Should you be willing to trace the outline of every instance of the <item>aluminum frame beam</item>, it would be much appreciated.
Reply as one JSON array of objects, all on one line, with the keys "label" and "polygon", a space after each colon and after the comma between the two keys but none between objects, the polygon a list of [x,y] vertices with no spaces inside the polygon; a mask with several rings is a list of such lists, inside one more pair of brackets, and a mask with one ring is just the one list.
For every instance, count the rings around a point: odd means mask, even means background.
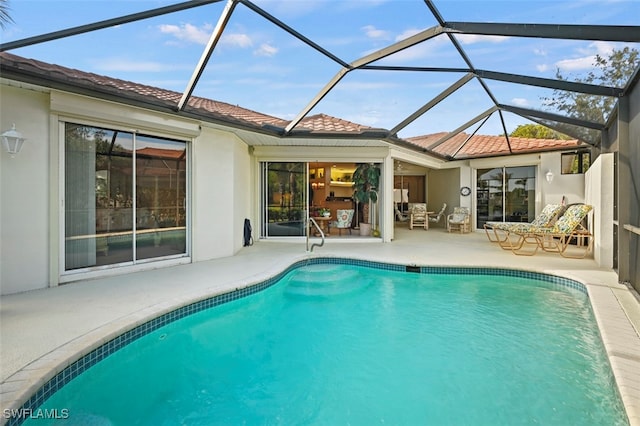
[{"label": "aluminum frame beam", "polygon": [[[447,35],[450,41],[458,52],[461,57],[469,68],[469,70],[475,73],[476,70],[467,54],[458,41],[452,34],[448,32]],[[435,6],[432,0],[425,0],[425,3],[431,12],[434,17],[439,23],[445,29],[446,23],[441,15]],[[478,81],[495,106],[498,105],[498,101],[482,78],[478,78]]]},{"label": "aluminum frame beam", "polygon": [[557,126],[552,123],[546,122],[540,119],[533,117],[523,117],[535,123],[549,128],[558,132],[574,138],[591,146],[597,146],[597,144],[583,139],[582,136],[576,134],[569,129],[564,129]]},{"label": "aluminum frame beam", "polygon": [[449,34],[468,34],[502,36],[579,40],[634,42],[640,42],[640,26],[589,25],[530,24],[512,23],[491,23],[469,22],[446,22],[441,24]]},{"label": "aluminum frame beam", "polygon": [[522,75],[483,70],[476,70],[476,75],[481,78],[525,85],[542,87],[547,88],[588,94],[593,95],[616,97],[620,97],[624,94],[624,89],[615,87],[589,84],[569,81],[526,76]]},{"label": "aluminum frame beam", "polygon": [[475,117],[439,139],[434,143],[427,148],[430,150],[432,150],[453,137],[469,127],[483,119],[487,118],[499,109],[498,106],[493,106],[484,112]]},{"label": "aluminum frame beam", "polygon": [[472,73],[468,73],[446,89],[423,106],[417,110],[389,131],[394,135],[403,128],[405,127],[422,115],[463,86],[472,79],[475,77]]},{"label": "aluminum frame beam", "polygon": [[292,28],[272,15],[260,8],[250,1],[246,0],[239,0],[242,4],[280,28],[324,55],[346,68],[349,68],[348,62],[344,61],[319,45]]},{"label": "aluminum frame beam", "polygon": [[437,36],[443,33],[442,27],[437,26],[422,31],[412,36],[356,60],[338,72],[316,95],[312,100],[285,128],[285,133],[289,133],[328,93],[347,73],[354,69],[360,68],[372,62],[380,59],[408,48],[421,42]]},{"label": "aluminum frame beam", "polygon": [[605,126],[602,124],[580,119],[570,117],[553,113],[535,110],[531,109],[500,104],[498,105],[500,109],[522,116],[524,118],[531,119],[528,117],[535,117],[577,126],[598,130],[603,130]]},{"label": "aluminum frame beam", "polygon": [[237,3],[237,0],[227,0],[227,2],[212,33],[206,46],[187,86],[177,106],[177,110],[179,111],[183,110],[192,94],[195,87],[201,76],[208,61],[221,37],[224,30],[233,12]]},{"label": "aluminum frame beam", "polygon": [[0,44],[0,52],[28,46],[58,39],[81,34],[114,26],[132,22],[188,9],[222,1],[223,0],[192,0],[172,5],[149,10],[124,16],[75,27],[14,41]]}]

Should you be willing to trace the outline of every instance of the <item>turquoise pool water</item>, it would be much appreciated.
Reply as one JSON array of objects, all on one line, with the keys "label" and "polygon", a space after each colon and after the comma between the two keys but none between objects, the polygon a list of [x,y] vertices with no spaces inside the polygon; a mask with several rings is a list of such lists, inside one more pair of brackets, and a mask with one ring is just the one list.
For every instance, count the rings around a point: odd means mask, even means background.
[{"label": "turquoise pool water", "polygon": [[532,279],[491,275],[414,274],[344,265],[321,264],[294,269],[275,285],[251,296],[185,317],[150,333],[97,363],[56,392],[41,409],[68,409],[68,418],[57,423],[32,418],[24,424],[133,425],[350,425],[392,424],[397,425],[627,425],[627,420],[584,292]]}]

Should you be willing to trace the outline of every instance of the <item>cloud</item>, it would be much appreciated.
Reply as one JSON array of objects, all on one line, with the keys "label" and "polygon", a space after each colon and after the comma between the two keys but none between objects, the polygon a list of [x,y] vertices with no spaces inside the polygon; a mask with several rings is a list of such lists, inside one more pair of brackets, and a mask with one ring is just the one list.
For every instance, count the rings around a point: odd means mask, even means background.
[{"label": "cloud", "polygon": [[579,71],[592,69],[596,59],[596,54],[607,58],[615,47],[612,43],[600,41],[596,41],[591,43],[585,48],[578,49],[577,53],[584,56],[574,58],[561,60],[555,63],[556,67],[562,71]]},{"label": "cloud", "polygon": [[372,25],[367,25],[361,28],[364,32],[365,32],[366,36],[372,39],[386,39],[390,38],[390,34],[388,31],[382,30],[376,28]]},{"label": "cloud", "polygon": [[543,73],[549,70],[549,66],[546,64],[538,64],[537,66],[536,64],[536,69],[541,73]]},{"label": "cloud", "polygon": [[468,45],[485,42],[490,43],[501,43],[509,39],[511,37],[501,36],[478,35],[470,34],[457,34],[455,37],[462,43],[460,44]]},{"label": "cloud", "polygon": [[250,37],[246,34],[238,33],[232,33],[230,34],[223,34],[220,40],[220,44],[226,46],[236,47],[243,48],[247,48],[252,46],[253,42]]},{"label": "cloud", "polygon": [[523,107],[529,106],[529,103],[527,99],[523,98],[513,98],[512,100],[511,98],[511,103],[516,106]]},{"label": "cloud", "polygon": [[278,52],[278,48],[275,47],[265,43],[261,45],[258,49],[254,51],[254,55],[259,56],[263,56],[270,57],[275,56]]},{"label": "cloud", "polygon": [[[211,24],[205,24],[200,27],[187,23],[188,24],[174,25],[165,24],[158,27],[161,33],[171,35],[178,41],[203,45],[208,43],[214,28]],[[248,48],[253,46],[253,41],[249,35],[242,33],[231,33],[223,32],[218,45],[224,46],[242,48]]]},{"label": "cloud", "polygon": [[211,35],[211,32],[213,28],[210,24],[206,24],[199,28],[191,24],[174,25],[164,24],[158,27],[161,33],[170,35],[181,41],[199,44],[206,45]]},{"label": "cloud", "polygon": [[574,71],[590,69],[595,61],[595,55],[590,56],[572,59],[567,59],[559,61],[555,64],[557,68],[563,71]]}]

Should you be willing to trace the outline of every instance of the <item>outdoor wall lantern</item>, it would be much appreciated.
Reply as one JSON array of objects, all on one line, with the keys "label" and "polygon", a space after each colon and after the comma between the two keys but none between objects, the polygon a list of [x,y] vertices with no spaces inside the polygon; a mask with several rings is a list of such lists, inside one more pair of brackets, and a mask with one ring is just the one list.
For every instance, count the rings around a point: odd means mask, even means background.
[{"label": "outdoor wall lantern", "polygon": [[15,124],[12,124],[12,128],[4,132],[0,135],[2,137],[2,141],[4,148],[9,154],[13,158],[20,151],[22,146],[25,139],[23,138],[21,133],[16,130]]},{"label": "outdoor wall lantern", "polygon": [[553,181],[554,177],[554,175],[552,171],[550,170],[548,170],[545,176],[547,181],[547,182],[551,183]]}]

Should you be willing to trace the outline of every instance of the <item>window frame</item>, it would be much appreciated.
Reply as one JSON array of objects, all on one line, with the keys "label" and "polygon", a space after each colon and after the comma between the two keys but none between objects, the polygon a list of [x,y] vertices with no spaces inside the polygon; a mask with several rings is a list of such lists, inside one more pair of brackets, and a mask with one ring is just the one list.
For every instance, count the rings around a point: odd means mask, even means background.
[{"label": "window frame", "polygon": [[[189,136],[179,136],[171,132],[160,132],[148,129],[140,129],[132,130],[129,126],[118,123],[66,116],[58,116],[59,164],[59,219],[58,258],[59,282],[64,283],[78,280],[149,269],[156,268],[159,263],[166,266],[191,263],[192,249],[192,161],[191,157],[193,138]],[[135,258],[131,261],[102,265],[97,265],[73,269],[66,269],[66,249],[65,245],[66,231],[65,227],[66,213],[65,201],[66,163],[66,148],[65,129],[68,124],[99,128],[114,131],[132,133],[135,141],[136,136],[144,136],[181,142],[185,144],[186,177],[185,188],[186,235],[185,240],[185,252],[179,254],[149,258]],[[136,160],[135,154],[132,158],[134,164]]]},{"label": "window frame", "polygon": [[[591,150],[575,150],[577,151],[566,152],[562,152],[560,158],[560,170],[562,175],[567,175],[584,174],[591,166]],[[566,172],[564,167],[564,163],[563,159],[567,156],[577,156],[577,171],[575,172],[570,171]],[[589,163],[585,170],[584,165],[584,161],[586,155]],[[574,160],[570,161],[573,163]]]}]

